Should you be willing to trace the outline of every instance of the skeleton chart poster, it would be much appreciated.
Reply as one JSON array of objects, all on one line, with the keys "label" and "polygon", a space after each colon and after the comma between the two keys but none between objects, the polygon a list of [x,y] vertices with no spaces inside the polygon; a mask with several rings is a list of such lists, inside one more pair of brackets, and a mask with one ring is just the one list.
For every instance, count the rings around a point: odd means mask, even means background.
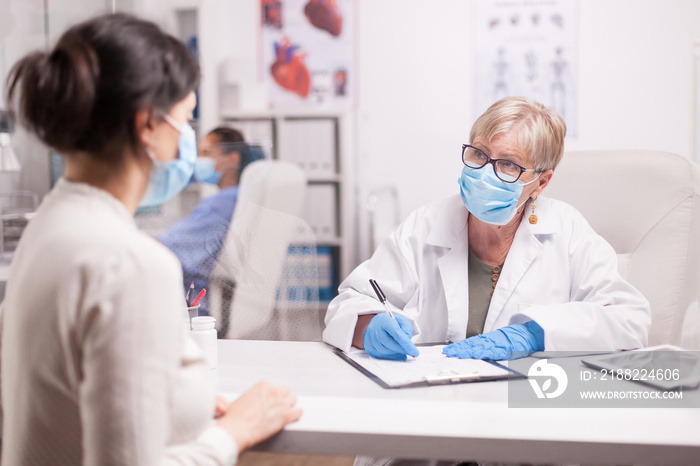
[{"label": "skeleton chart poster", "polygon": [[479,115],[495,101],[510,94],[530,97],[557,111],[567,122],[567,136],[575,136],[577,132],[577,33],[576,14],[578,10],[578,0],[477,0],[475,17],[476,75],[476,115]]},{"label": "skeleton chart poster", "polygon": [[354,53],[354,0],[261,0],[261,50],[262,68],[268,94],[269,107],[273,109],[306,108],[337,110],[350,109],[354,103],[353,89],[355,80]]}]

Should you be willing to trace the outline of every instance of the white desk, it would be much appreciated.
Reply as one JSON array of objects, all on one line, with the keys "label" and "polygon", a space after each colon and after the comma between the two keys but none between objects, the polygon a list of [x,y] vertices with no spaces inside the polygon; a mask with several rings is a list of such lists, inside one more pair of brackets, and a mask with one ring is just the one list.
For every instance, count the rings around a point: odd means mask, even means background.
[{"label": "white desk", "polygon": [[257,448],[264,451],[313,454],[354,455],[515,462],[611,464],[640,464],[697,465],[700,461],[700,409],[557,409],[507,408],[507,391],[509,384],[529,382],[491,382],[393,390],[383,389],[337,356],[324,343],[219,340],[218,388],[226,395],[237,396],[262,378],[291,388],[304,412],[301,420]]}]

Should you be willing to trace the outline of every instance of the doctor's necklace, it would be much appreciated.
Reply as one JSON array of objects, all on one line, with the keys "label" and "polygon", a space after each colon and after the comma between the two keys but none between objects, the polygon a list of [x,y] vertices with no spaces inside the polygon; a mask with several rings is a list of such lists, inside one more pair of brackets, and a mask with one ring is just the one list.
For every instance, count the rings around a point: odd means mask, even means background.
[{"label": "doctor's necklace", "polygon": [[500,274],[502,270],[503,264],[502,264],[498,266],[494,266],[492,269],[491,282],[492,280],[492,288],[490,292],[490,294],[492,297],[497,283],[500,277]]},{"label": "doctor's necklace", "polygon": [[[471,248],[469,248],[469,272],[470,298],[478,300],[488,291],[492,297],[503,267],[503,262],[499,265],[493,265],[482,261],[476,256]],[[471,297],[472,291],[472,286],[475,294]],[[491,286],[488,285],[490,282]]]}]

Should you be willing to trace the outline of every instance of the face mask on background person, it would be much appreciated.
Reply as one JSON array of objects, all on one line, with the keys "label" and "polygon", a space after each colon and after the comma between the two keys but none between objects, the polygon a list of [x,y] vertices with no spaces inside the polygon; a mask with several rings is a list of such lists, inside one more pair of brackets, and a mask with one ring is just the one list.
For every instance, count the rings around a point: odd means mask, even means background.
[{"label": "face mask on background person", "polygon": [[198,157],[195,164],[194,171],[194,177],[197,182],[212,184],[217,185],[222,176],[222,172],[216,171],[216,161],[210,157]]},{"label": "face mask on background person", "polygon": [[525,183],[518,181],[507,183],[498,178],[495,174],[492,166],[488,164],[478,169],[465,166],[459,179],[460,192],[463,203],[470,213],[480,220],[490,224],[499,225],[505,225],[511,221],[522,204],[518,205],[518,201],[522,193],[524,187],[539,179],[539,174],[532,181]]},{"label": "face mask on background person", "polygon": [[170,161],[163,161],[156,159],[151,149],[146,150],[153,162],[145,195],[138,206],[143,207],[154,206],[162,204],[176,195],[187,185],[193,174],[197,158],[196,139],[195,133],[189,124],[185,123],[181,125],[166,113],[163,118],[180,133],[178,147],[179,151],[178,158]]}]

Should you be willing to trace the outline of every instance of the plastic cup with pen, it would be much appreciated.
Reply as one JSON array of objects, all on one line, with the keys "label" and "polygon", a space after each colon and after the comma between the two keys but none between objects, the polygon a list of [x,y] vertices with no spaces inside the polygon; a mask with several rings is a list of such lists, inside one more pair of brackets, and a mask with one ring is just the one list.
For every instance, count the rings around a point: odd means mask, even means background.
[{"label": "plastic cup with pen", "polygon": [[195,306],[190,306],[187,308],[188,314],[186,323],[190,331],[191,329],[192,331],[192,324],[191,326],[192,318],[199,316],[198,315],[198,313],[200,305],[198,304]]},{"label": "plastic cup with pen", "polygon": [[185,297],[188,312],[187,319],[186,323],[189,330],[192,330],[191,319],[198,316],[199,309],[201,301],[206,294],[206,289],[204,288],[193,298],[194,290],[194,283],[192,283]]}]

